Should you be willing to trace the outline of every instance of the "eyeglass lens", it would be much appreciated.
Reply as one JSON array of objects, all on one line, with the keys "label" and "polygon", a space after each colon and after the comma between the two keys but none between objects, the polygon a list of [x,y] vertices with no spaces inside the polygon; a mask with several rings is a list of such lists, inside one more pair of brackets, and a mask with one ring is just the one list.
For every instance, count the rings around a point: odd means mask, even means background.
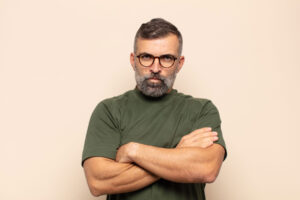
[{"label": "eyeglass lens", "polygon": [[142,65],[146,67],[147,67],[151,66],[154,62],[155,58],[158,58],[161,66],[166,68],[171,67],[174,63],[176,59],[174,56],[170,55],[162,55],[158,57],[154,57],[153,55],[149,54],[142,54],[138,56],[141,64]]}]

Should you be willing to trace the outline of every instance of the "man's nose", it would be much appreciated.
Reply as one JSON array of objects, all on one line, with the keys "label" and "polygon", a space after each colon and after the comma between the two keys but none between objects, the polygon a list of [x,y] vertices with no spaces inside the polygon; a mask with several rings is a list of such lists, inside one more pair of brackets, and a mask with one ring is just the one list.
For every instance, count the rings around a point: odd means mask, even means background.
[{"label": "man's nose", "polygon": [[160,73],[161,69],[160,63],[159,62],[159,58],[154,58],[154,61],[150,68],[151,72],[156,73]]}]

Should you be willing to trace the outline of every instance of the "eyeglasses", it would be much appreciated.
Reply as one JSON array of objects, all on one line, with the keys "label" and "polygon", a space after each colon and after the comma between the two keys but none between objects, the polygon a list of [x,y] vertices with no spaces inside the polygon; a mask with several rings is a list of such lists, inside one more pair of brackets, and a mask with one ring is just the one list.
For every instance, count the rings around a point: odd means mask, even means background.
[{"label": "eyeglasses", "polygon": [[136,56],[137,57],[138,57],[140,64],[145,67],[150,67],[154,62],[157,57],[159,59],[159,63],[162,67],[167,68],[168,68],[172,67],[177,59],[175,56],[169,54],[158,56],[154,56],[150,54],[144,53],[141,54]]}]

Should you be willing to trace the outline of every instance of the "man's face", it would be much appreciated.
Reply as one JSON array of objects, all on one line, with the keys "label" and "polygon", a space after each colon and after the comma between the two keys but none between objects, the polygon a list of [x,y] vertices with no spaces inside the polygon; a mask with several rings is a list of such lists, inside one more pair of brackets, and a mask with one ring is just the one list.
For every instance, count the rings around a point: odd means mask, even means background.
[{"label": "man's face", "polygon": [[[138,89],[143,93],[148,96],[159,97],[171,91],[173,85],[177,74],[181,68],[184,62],[184,56],[179,57],[178,52],[179,43],[177,36],[173,34],[170,34],[165,37],[154,39],[143,39],[139,38],[137,41],[137,46],[135,55],[132,53],[130,58],[131,64],[135,72],[135,76],[137,84]],[[153,64],[148,67],[141,65],[137,56],[142,54],[147,54],[155,56],[171,55],[177,58],[172,66],[168,68],[165,68],[160,65],[158,57],[154,60]]]}]

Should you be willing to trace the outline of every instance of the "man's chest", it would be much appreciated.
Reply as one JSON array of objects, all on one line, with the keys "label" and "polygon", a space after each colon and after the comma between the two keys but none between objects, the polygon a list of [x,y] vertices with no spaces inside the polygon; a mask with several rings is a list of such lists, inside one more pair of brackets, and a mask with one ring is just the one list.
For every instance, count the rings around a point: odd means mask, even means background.
[{"label": "man's chest", "polygon": [[130,142],[136,142],[156,146],[162,147],[169,148],[175,147],[181,138],[192,131],[194,121],[194,117],[188,112],[184,109],[173,105],[167,106],[152,106],[140,108],[136,107],[131,108],[125,110],[121,119],[121,131],[121,145]]}]

